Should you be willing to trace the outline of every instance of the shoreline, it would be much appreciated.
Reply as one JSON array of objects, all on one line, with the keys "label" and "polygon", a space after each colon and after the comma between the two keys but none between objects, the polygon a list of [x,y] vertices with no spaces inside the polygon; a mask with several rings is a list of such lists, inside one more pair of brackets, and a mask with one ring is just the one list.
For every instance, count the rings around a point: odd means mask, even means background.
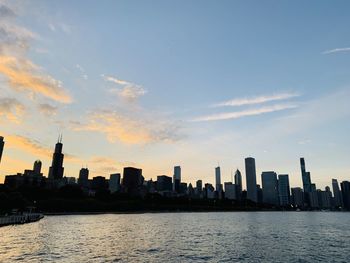
[{"label": "shoreline", "polygon": [[306,211],[284,210],[238,210],[236,211],[132,211],[126,212],[128,211],[122,212],[111,211],[101,212],[54,212],[42,213],[46,216],[56,216],[77,215],[92,215],[123,214],[150,214],[179,213],[236,213],[249,212],[247,213],[254,212],[259,212],[263,213],[270,212],[274,213],[277,212],[288,212],[286,213],[293,212],[297,213],[304,212],[328,212],[326,213],[334,212],[338,213],[339,212],[348,212],[346,211],[328,211],[314,210]]}]

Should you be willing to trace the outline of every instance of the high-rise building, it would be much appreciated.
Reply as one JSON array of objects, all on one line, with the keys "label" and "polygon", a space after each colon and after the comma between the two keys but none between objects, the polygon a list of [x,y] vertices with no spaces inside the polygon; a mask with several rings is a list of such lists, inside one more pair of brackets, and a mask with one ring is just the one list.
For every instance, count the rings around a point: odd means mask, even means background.
[{"label": "high-rise building", "polygon": [[226,182],[224,183],[225,191],[225,198],[231,200],[236,200],[237,195],[236,192],[236,185],[231,182]]},{"label": "high-rise building", "polygon": [[109,185],[109,189],[111,193],[114,193],[119,191],[120,189],[120,181],[121,177],[120,173],[116,173],[114,174],[110,174]]},{"label": "high-rise building", "polygon": [[241,172],[237,169],[235,173],[234,178],[236,189],[236,198],[237,200],[241,200],[242,198],[242,179]]},{"label": "high-rise building", "polygon": [[63,164],[64,154],[62,154],[62,150],[63,146],[62,141],[62,136],[60,136],[57,143],[56,142],[55,150],[53,154],[52,163],[51,167],[49,169],[49,179],[51,179],[58,180],[63,178],[64,169]]},{"label": "high-rise building", "polygon": [[78,182],[79,185],[86,188],[89,186],[89,181],[88,176],[89,178],[89,172],[88,168],[81,168],[79,173]]},{"label": "high-rise building", "polygon": [[292,194],[291,202],[294,208],[300,208],[304,207],[304,194],[302,188],[298,187],[294,187],[296,188],[291,188],[291,196]]},{"label": "high-rise building", "polygon": [[247,199],[252,200],[250,201],[256,202],[258,201],[257,194],[256,175],[256,172],[255,159],[251,157],[249,157],[245,159],[246,180],[247,192]]},{"label": "high-rise building", "polygon": [[197,180],[196,183],[196,188],[198,192],[202,192],[203,189],[203,185],[202,180]]},{"label": "high-rise building", "polygon": [[127,193],[131,194],[136,195],[140,194],[141,188],[143,184],[144,180],[144,178],[142,175],[142,169],[140,169],[132,167],[125,167],[123,173],[122,187],[124,192]]},{"label": "high-rise building", "polygon": [[350,210],[350,182],[348,181],[344,181],[339,185],[341,185],[341,189],[343,201],[343,207],[348,210]]},{"label": "high-rise building", "polygon": [[93,177],[91,184],[91,188],[96,191],[103,191],[108,189],[108,184],[105,177],[101,176],[95,176],[97,177]]},{"label": "high-rise building", "polygon": [[278,188],[279,200],[279,204],[282,206],[289,206],[290,204],[290,191],[289,178],[288,174],[282,174],[278,176]]},{"label": "high-rise building", "polygon": [[5,142],[4,141],[4,137],[0,136],[0,162],[1,164],[1,160],[3,152]]},{"label": "high-rise building", "polygon": [[332,179],[332,184],[334,199],[334,203],[335,207],[341,207],[343,206],[342,197],[341,190],[340,192],[339,185],[337,179]]},{"label": "high-rise building", "polygon": [[262,172],[261,179],[262,177],[262,183],[263,199],[263,203],[275,205],[278,205],[278,186],[277,175],[276,173],[272,171],[267,171],[269,172]]},{"label": "high-rise building", "polygon": [[41,173],[42,163],[40,160],[36,160],[34,163],[33,168],[34,173],[38,175],[42,174]]},{"label": "high-rise building", "polygon": [[172,191],[173,186],[172,185],[172,178],[168,176],[164,175],[160,175],[162,176],[157,176],[157,181],[156,186],[157,190],[161,192],[164,191]]},{"label": "high-rise building", "polygon": [[174,167],[173,184],[173,191],[177,192],[178,193],[180,192],[181,176],[181,168],[180,166],[176,166]]},{"label": "high-rise building", "polygon": [[219,197],[220,198],[222,194],[222,190],[221,177],[221,171],[219,166],[215,168],[215,172],[216,186],[216,190]]},{"label": "high-rise building", "polygon": [[216,185],[216,189],[217,191],[222,189],[220,189],[221,183],[221,171],[219,166],[215,168],[215,173]]},{"label": "high-rise building", "polygon": [[305,163],[305,162],[304,158],[300,158],[301,171],[304,193],[308,193],[312,191],[311,186],[311,177],[309,172],[306,172]]}]

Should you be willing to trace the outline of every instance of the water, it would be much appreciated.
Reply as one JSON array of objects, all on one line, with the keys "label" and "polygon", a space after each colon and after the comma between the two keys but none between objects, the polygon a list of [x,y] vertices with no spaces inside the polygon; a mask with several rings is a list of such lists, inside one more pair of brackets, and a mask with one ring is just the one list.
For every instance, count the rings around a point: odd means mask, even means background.
[{"label": "water", "polygon": [[52,216],[48,216],[39,222],[28,224],[0,228],[0,262],[318,262],[350,262],[350,213],[302,212],[242,212],[230,213],[171,213],[149,214],[123,214]]}]

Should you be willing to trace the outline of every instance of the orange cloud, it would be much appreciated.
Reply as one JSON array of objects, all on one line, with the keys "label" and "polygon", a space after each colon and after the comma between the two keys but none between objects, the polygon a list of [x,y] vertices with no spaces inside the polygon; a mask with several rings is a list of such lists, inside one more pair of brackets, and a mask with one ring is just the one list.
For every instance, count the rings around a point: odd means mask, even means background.
[{"label": "orange cloud", "polygon": [[172,142],[178,140],[177,129],[173,124],[144,116],[129,116],[125,114],[116,112],[116,111],[101,110],[91,114],[87,124],[77,125],[72,129],[99,132],[105,134],[108,140],[112,142],[120,141],[129,144],[141,144],[157,142]]},{"label": "orange cloud", "polygon": [[0,73],[7,77],[9,82],[10,87],[16,90],[25,90],[31,92],[35,94],[39,94],[46,97],[59,102],[64,103],[71,103],[72,99],[70,95],[62,87],[61,82],[56,80],[50,76],[44,74],[40,72],[40,68],[28,60],[23,58],[17,58],[13,56],[8,56],[2,55],[0,58]]},{"label": "orange cloud", "polygon": [[16,123],[20,123],[20,118],[24,113],[25,108],[23,104],[20,103],[17,99],[11,98],[0,98],[0,117],[4,117],[8,120]]}]

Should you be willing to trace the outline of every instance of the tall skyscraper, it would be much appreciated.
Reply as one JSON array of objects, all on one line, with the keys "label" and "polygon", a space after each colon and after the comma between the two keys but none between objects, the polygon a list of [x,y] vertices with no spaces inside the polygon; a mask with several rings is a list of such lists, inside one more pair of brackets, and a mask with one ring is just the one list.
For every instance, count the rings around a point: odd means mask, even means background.
[{"label": "tall skyscraper", "polygon": [[334,205],[337,207],[341,207],[343,206],[342,197],[341,190],[340,192],[339,185],[337,179],[332,179],[332,185],[334,197]]},{"label": "tall skyscraper", "polygon": [[249,157],[245,159],[245,167],[246,175],[247,195],[247,199],[252,200],[250,201],[256,202],[258,201],[257,194],[256,176],[256,172],[255,159],[251,157]]},{"label": "tall skyscraper", "polygon": [[294,187],[296,188],[291,188],[291,193],[292,195],[291,202],[295,209],[296,208],[300,208],[304,206],[304,196],[302,188],[298,187]]},{"label": "tall skyscraper", "polygon": [[180,192],[181,176],[181,168],[180,166],[176,166],[174,167],[173,184],[173,191],[177,192],[178,193]]},{"label": "tall skyscraper", "polygon": [[196,183],[196,188],[198,192],[201,192],[203,189],[203,185],[202,180],[197,180]]},{"label": "tall skyscraper", "polygon": [[263,172],[261,176],[262,180],[262,181],[263,203],[275,205],[278,205],[278,186],[277,175],[276,173],[272,171],[267,171],[269,172]]},{"label": "tall skyscraper", "polygon": [[282,206],[289,206],[290,204],[290,191],[289,178],[288,174],[282,174],[278,176],[278,188],[279,200],[279,204]]},{"label": "tall skyscraper", "polygon": [[237,200],[241,200],[242,196],[242,179],[241,172],[237,169],[235,173],[234,178],[236,189],[236,198]]},{"label": "tall skyscraper", "polygon": [[78,184],[83,187],[88,187],[89,185],[89,179],[88,181],[89,173],[89,169],[87,168],[81,168],[79,173]]},{"label": "tall skyscraper", "polygon": [[300,158],[301,172],[302,177],[303,187],[305,193],[308,193],[312,191],[311,186],[311,177],[309,172],[306,172],[305,163],[305,162],[304,158]]},{"label": "tall skyscraper", "polygon": [[34,163],[33,168],[34,174],[39,175],[41,174],[42,162],[40,160],[36,160]]},{"label": "tall skyscraper", "polygon": [[55,150],[53,154],[52,164],[50,168],[49,169],[49,176],[47,176],[51,179],[58,180],[63,178],[64,170],[63,164],[64,154],[62,154],[62,150],[63,146],[62,141],[62,136],[60,136],[57,143],[56,142]]},{"label": "tall skyscraper", "polygon": [[110,175],[109,184],[109,189],[111,193],[114,193],[119,191],[120,189],[120,181],[121,177],[120,173],[114,173],[116,174],[112,174]]},{"label": "tall skyscraper", "polygon": [[221,192],[222,191],[221,178],[221,171],[219,166],[215,168],[215,172],[216,186],[216,190],[217,192]]},{"label": "tall skyscraper", "polygon": [[144,177],[142,175],[142,169],[140,169],[132,167],[125,167],[123,172],[123,176],[122,185],[123,186],[122,190],[126,193],[127,193],[135,195],[139,195],[144,181]]},{"label": "tall skyscraper", "polygon": [[0,136],[0,162],[1,164],[1,160],[3,152],[5,142],[4,141],[4,137]]},{"label": "tall skyscraper", "polygon": [[342,182],[341,183],[341,189],[343,201],[343,207],[348,210],[350,210],[350,182],[348,181],[344,181]]}]

